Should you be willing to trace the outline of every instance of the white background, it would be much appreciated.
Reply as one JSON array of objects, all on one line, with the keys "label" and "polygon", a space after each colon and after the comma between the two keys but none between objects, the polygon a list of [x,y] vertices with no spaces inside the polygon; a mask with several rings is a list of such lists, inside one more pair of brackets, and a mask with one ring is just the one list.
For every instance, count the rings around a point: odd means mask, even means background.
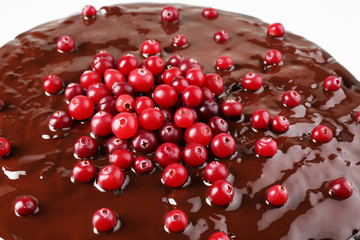
[{"label": "white background", "polygon": [[[360,81],[360,0],[245,0],[235,0],[231,1],[223,0],[214,1],[196,0],[161,0],[150,2],[163,2],[168,3],[173,2],[190,4],[202,6],[209,6],[224,10],[246,14],[259,18],[269,23],[280,22],[285,26],[286,30],[304,37],[314,42],[327,51]],[[0,0],[0,46],[1,46],[21,33],[42,23],[61,18],[80,12],[83,6],[89,3],[98,9],[102,6],[124,3],[144,1],[96,0]]]}]

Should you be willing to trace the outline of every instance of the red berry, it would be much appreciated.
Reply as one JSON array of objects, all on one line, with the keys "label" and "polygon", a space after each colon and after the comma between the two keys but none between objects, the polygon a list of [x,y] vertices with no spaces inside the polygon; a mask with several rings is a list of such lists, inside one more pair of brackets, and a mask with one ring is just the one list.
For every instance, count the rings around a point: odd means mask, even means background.
[{"label": "red berry", "polygon": [[105,71],[109,69],[113,69],[114,68],[114,64],[106,58],[102,57],[98,58],[96,58],[92,64],[93,68],[94,72],[95,71],[102,76],[104,76]]},{"label": "red berry", "polygon": [[64,94],[67,101],[69,101],[74,97],[78,95],[85,95],[85,92],[83,88],[80,84],[76,83],[70,83],[65,89],[65,90]]},{"label": "red berry", "polygon": [[80,77],[80,82],[81,86],[85,89],[88,89],[89,86],[95,83],[101,83],[102,81],[101,75],[98,72],[90,70],[86,70]]},{"label": "red berry", "polygon": [[264,59],[265,63],[269,65],[274,64],[278,65],[279,64],[282,62],[282,56],[281,52],[275,49],[270,49],[272,50],[267,51]]},{"label": "red berry", "polygon": [[140,129],[142,130],[138,130],[134,136],[132,138],[131,144],[133,149],[137,152],[146,153],[150,153],[154,152],[158,145],[158,143],[157,136],[152,131],[144,129]]},{"label": "red berry", "polygon": [[222,112],[225,117],[238,117],[242,114],[243,110],[242,104],[240,102],[233,100],[229,100],[224,102],[221,104],[221,110]]},{"label": "red berry", "polygon": [[119,71],[115,69],[106,69],[104,73],[104,80],[106,87],[110,90],[112,90],[115,83],[120,82],[125,82],[126,80],[123,74]]},{"label": "red berry", "polygon": [[282,101],[285,106],[290,107],[295,107],[301,104],[301,95],[297,92],[294,90],[288,90],[290,91],[286,91],[282,96]]},{"label": "red berry", "polygon": [[87,20],[88,19],[95,18],[97,14],[97,12],[94,6],[90,5],[85,5],[82,10],[82,17]]},{"label": "red berry", "polygon": [[211,141],[213,136],[212,132],[210,128],[207,124],[200,122],[196,122],[186,129],[184,136],[185,141],[187,144],[196,143],[200,144],[204,146],[208,145]]},{"label": "red berry", "polygon": [[75,50],[76,45],[75,41],[71,36],[65,35],[60,37],[59,37],[56,44],[57,50],[60,52],[71,52]]},{"label": "red berry", "polygon": [[185,88],[189,86],[189,84],[185,78],[180,76],[179,77],[175,77],[173,80],[173,81],[171,85],[176,91],[178,95],[182,95],[182,94],[185,89]]},{"label": "red berry", "polygon": [[138,121],[135,116],[130,113],[124,112],[118,114],[113,118],[112,123],[112,130],[115,135],[116,136],[121,139],[127,139],[133,136],[137,132],[138,126]]},{"label": "red berry", "polygon": [[129,151],[124,149],[117,149],[119,150],[115,150],[109,157],[109,161],[113,164],[123,169],[127,169],[131,167],[133,163],[134,159],[134,155]]},{"label": "red berry", "polygon": [[135,102],[135,109],[136,113],[140,115],[144,110],[150,108],[154,108],[154,103],[151,99],[151,98],[144,96],[140,96],[142,97],[138,97]]},{"label": "red berry", "polygon": [[186,72],[191,69],[194,68],[196,68],[202,70],[203,68],[197,60],[193,58],[182,58],[179,63],[178,67],[181,71],[183,76],[185,76]]},{"label": "red berry", "polygon": [[108,62],[112,65],[115,63],[115,60],[112,54],[111,54],[106,51],[103,50],[98,53],[96,54],[95,55],[93,58],[92,64],[94,64],[101,59],[102,59]]},{"label": "red berry", "polygon": [[357,122],[360,122],[360,111],[358,112],[357,112],[355,117],[356,117]]},{"label": "red berry", "polygon": [[158,134],[159,140],[162,142],[169,142],[173,143],[178,144],[181,142],[182,138],[182,133],[181,129],[172,122],[165,122],[159,129]]},{"label": "red berry", "polygon": [[170,67],[178,67],[180,63],[180,62],[184,57],[180,54],[176,54],[169,58],[168,62],[167,60],[167,65]]},{"label": "red berry", "polygon": [[275,185],[268,189],[266,197],[267,198],[267,202],[275,206],[280,206],[284,205],[287,201],[289,196],[289,194],[287,190],[284,186],[280,185]]},{"label": "red berry", "polygon": [[118,114],[115,103],[116,103],[116,100],[114,96],[107,96],[103,98],[102,98],[99,102],[96,108],[99,112],[102,111],[110,113],[112,116],[116,116],[114,115]]},{"label": "red berry", "polygon": [[179,68],[175,67],[171,67],[171,68],[165,70],[162,76],[162,79],[164,83],[171,86],[175,77],[180,76],[181,76],[181,72]]},{"label": "red berry", "polygon": [[10,146],[11,146],[9,142],[9,141],[4,138],[0,137],[0,157],[2,157],[6,156],[9,152],[10,150]]},{"label": "red berry", "polygon": [[210,240],[231,240],[229,236],[226,233],[222,232],[217,232],[213,234],[207,239]]},{"label": "red berry", "polygon": [[226,30],[219,30],[218,32],[214,33],[214,36],[213,37],[215,41],[219,43],[223,43],[228,42],[231,38],[229,34]]},{"label": "red berry", "polygon": [[134,110],[135,106],[135,101],[133,97],[127,94],[122,94],[116,99],[116,103],[115,103],[117,111],[120,112],[131,112]]},{"label": "red berry", "polygon": [[135,91],[141,92],[145,92],[150,91],[154,84],[154,77],[152,73],[149,70],[141,68],[139,68],[132,71],[131,71],[128,77],[128,83],[133,87]]},{"label": "red berry", "polygon": [[336,76],[328,76],[323,83],[323,86],[326,90],[331,91],[336,91],[340,89],[342,83],[341,78],[340,78]]},{"label": "red berry", "polygon": [[170,6],[168,6],[164,8],[161,13],[161,19],[165,22],[174,22],[178,20],[179,18],[179,12],[177,8]]},{"label": "red berry", "polygon": [[82,95],[80,95],[73,97],[68,106],[68,111],[72,117],[76,119],[76,120],[80,120],[80,121],[91,117],[93,115],[94,111],[94,105],[90,98],[87,97]]},{"label": "red berry", "polygon": [[160,128],[163,123],[164,120],[161,111],[155,108],[148,108],[143,111],[142,112],[139,117],[139,122],[142,127],[149,130],[155,130]]},{"label": "red berry", "polygon": [[231,57],[227,56],[223,56],[219,57],[216,61],[216,67],[221,70],[230,70],[233,66],[233,59]]},{"label": "red berry", "polygon": [[165,84],[161,84],[156,87],[154,91],[154,96],[153,98],[155,102],[158,106],[169,108],[174,106],[176,105],[178,100],[178,96],[176,90],[171,86]]},{"label": "red berry", "polygon": [[86,93],[87,97],[89,97],[95,105],[98,105],[101,99],[107,96],[111,96],[111,91],[107,88],[105,84],[101,83],[94,83],[89,86]]},{"label": "red berry", "polygon": [[141,46],[141,51],[143,55],[147,57],[148,56],[158,54],[161,52],[161,47],[159,43],[155,40],[151,39],[143,42]]},{"label": "red berry", "polygon": [[17,216],[28,216],[32,215],[36,213],[38,209],[38,202],[34,197],[30,196],[20,196],[15,202],[14,206],[14,210]]},{"label": "red berry", "polygon": [[285,29],[283,25],[280,23],[274,23],[270,25],[269,26],[267,30],[267,33],[269,37],[283,37],[285,33]]},{"label": "red berry", "polygon": [[147,174],[153,171],[155,167],[155,166],[152,160],[147,156],[139,156],[135,159],[133,167],[136,172],[140,174]]},{"label": "red berry", "polygon": [[224,83],[220,75],[213,73],[209,73],[211,74],[207,74],[205,78],[204,86],[210,89],[212,93],[216,95],[216,96],[221,94],[223,92],[224,88]]},{"label": "red berry", "polygon": [[164,122],[172,122],[173,120],[173,115],[172,111],[168,108],[160,107],[159,109],[162,113],[164,118]]},{"label": "red berry", "polygon": [[116,214],[111,210],[107,208],[103,208],[99,209],[93,214],[92,221],[93,226],[97,231],[102,232],[109,231],[115,228],[117,224],[118,220]]},{"label": "red berry", "polygon": [[160,73],[164,68],[165,64],[163,60],[160,57],[156,56],[151,56],[145,60],[145,68],[149,70],[150,70],[151,73],[155,75]]},{"label": "red berry", "polygon": [[63,81],[62,79],[55,75],[48,75],[43,81],[43,86],[45,91],[50,94],[54,94],[58,93],[63,90]]},{"label": "red berry", "polygon": [[181,186],[186,182],[188,175],[186,168],[182,165],[178,163],[172,163],[168,165],[167,165],[162,174],[162,180],[164,184],[168,186],[173,188],[177,188]]},{"label": "red berry", "polygon": [[88,161],[84,160],[77,163],[73,168],[72,172],[72,176],[76,182],[87,183],[93,180],[95,177],[97,170],[95,166],[91,163]]},{"label": "red berry", "polygon": [[265,137],[258,140],[255,145],[255,152],[260,156],[267,157],[271,157],[275,155],[277,151],[277,145],[276,141],[271,138],[265,138]]},{"label": "red berry", "polygon": [[278,132],[282,133],[286,132],[289,128],[289,122],[287,118],[283,116],[278,115],[274,117],[273,118],[271,121],[271,125],[274,130]]},{"label": "red berry", "polygon": [[179,163],[181,160],[181,151],[179,147],[176,144],[167,142],[162,144],[156,149],[154,157],[155,157],[155,161],[162,167],[165,167],[173,163]]},{"label": "red berry", "polygon": [[192,143],[190,144],[189,144],[183,149],[182,154],[182,161],[188,166],[197,167],[201,166],[206,162],[208,155],[206,148],[202,145],[197,143]]},{"label": "red berry", "polygon": [[349,198],[352,195],[353,191],[353,187],[352,183],[343,178],[339,178],[332,181],[330,187],[330,194],[331,194],[340,199],[345,199]]},{"label": "red berry", "polygon": [[209,99],[210,100],[205,100],[200,103],[200,105],[198,105],[196,109],[198,113],[200,120],[204,122],[207,122],[211,117],[219,115],[220,109],[219,111],[219,106],[216,101]]},{"label": "red berry", "polygon": [[167,230],[171,232],[179,232],[184,231],[187,226],[189,225],[187,216],[183,211],[179,209],[174,209],[176,210],[169,211],[165,216],[165,223],[164,223]]},{"label": "red berry", "polygon": [[189,84],[190,85],[194,85],[200,87],[204,84],[205,80],[205,74],[200,69],[196,68],[192,68],[187,71],[185,75],[185,78]]},{"label": "red berry", "polygon": [[202,16],[205,18],[210,19],[214,19],[218,17],[218,13],[217,9],[216,9],[209,7],[208,8],[204,8],[202,12]]},{"label": "red berry", "polygon": [[209,190],[209,196],[211,201],[215,204],[221,206],[225,206],[229,204],[230,204],[233,199],[234,195],[234,187],[230,183],[225,180],[216,180],[211,186]]},{"label": "red berry", "polygon": [[113,117],[110,113],[102,111],[100,111],[94,115],[91,120],[90,125],[91,129],[95,135],[100,136],[107,136],[111,134],[112,133],[111,124]]},{"label": "red berry", "polygon": [[97,151],[97,145],[94,139],[88,136],[83,136],[79,138],[78,138],[74,145],[74,153],[80,158],[89,158],[93,156],[94,156]]},{"label": "red berry", "polygon": [[218,161],[213,161],[206,166],[204,170],[204,178],[207,182],[212,183],[216,181],[217,180],[226,180],[229,174],[229,172],[226,166],[222,163]]},{"label": "red berry", "polygon": [[174,115],[174,121],[176,125],[177,126],[181,128],[186,128],[192,125],[194,121],[195,116],[191,109],[184,107],[182,107],[177,109]]},{"label": "red berry", "polygon": [[126,54],[128,55],[124,55],[118,59],[115,65],[118,70],[125,75],[129,75],[131,71],[137,68],[138,68],[139,64],[137,58],[136,58],[131,54]]},{"label": "red berry", "polygon": [[120,188],[123,184],[125,180],[125,176],[121,168],[115,165],[109,165],[104,167],[99,171],[97,179],[97,184],[98,182],[99,186],[105,190],[116,190]]},{"label": "red berry", "polygon": [[214,100],[214,95],[209,88],[205,87],[201,87],[203,94],[203,101],[208,100]]},{"label": "red berry", "polygon": [[124,139],[121,139],[117,137],[113,137],[109,139],[106,144],[106,149],[108,154],[112,154],[115,151],[119,149],[128,149],[130,148],[130,144],[128,140]]},{"label": "red berry", "polygon": [[188,44],[188,40],[186,36],[179,34],[175,36],[172,40],[173,45],[176,47],[178,46],[179,47],[186,47]]},{"label": "red berry", "polygon": [[317,142],[322,143],[326,143],[331,141],[333,137],[333,133],[332,133],[331,129],[326,126],[322,125],[318,125],[320,126],[315,127],[312,132],[311,136],[314,141]]},{"label": "red berry", "polygon": [[191,85],[187,87],[186,87],[183,92],[182,95],[182,99],[184,104],[188,106],[193,107],[197,106],[201,103],[203,96],[203,94],[201,88],[197,86]]},{"label": "red berry", "polygon": [[136,93],[133,87],[127,82],[118,82],[113,85],[113,91],[112,91],[114,96],[117,97],[123,94],[128,94],[132,96],[133,97],[135,97]]},{"label": "red berry", "polygon": [[260,89],[263,83],[263,79],[262,78],[259,74],[255,73],[248,73],[242,77],[242,81],[241,82],[242,86],[246,89],[255,91],[256,90]]},{"label": "red berry", "polygon": [[236,149],[236,144],[234,138],[230,135],[226,133],[220,133],[213,138],[211,142],[211,150],[216,157],[223,158],[227,158],[234,154]]},{"label": "red berry", "polygon": [[48,122],[51,127],[55,129],[64,129],[71,128],[73,124],[73,120],[71,116],[68,112],[60,111],[55,111],[50,117]]},{"label": "red berry", "polygon": [[251,121],[253,128],[259,130],[263,129],[267,129],[269,126],[271,121],[271,117],[268,111],[267,111],[263,109],[258,109],[252,114]]},{"label": "red berry", "polygon": [[210,128],[214,136],[220,133],[228,133],[229,129],[229,125],[223,118],[216,116],[214,116],[209,120],[208,125]]}]

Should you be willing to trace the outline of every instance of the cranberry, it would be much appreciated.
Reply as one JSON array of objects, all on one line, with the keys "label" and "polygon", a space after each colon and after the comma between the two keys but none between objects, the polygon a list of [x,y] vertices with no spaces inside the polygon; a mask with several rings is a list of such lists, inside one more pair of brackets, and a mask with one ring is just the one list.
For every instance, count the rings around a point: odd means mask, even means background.
[{"label": "cranberry", "polygon": [[282,56],[281,52],[275,49],[270,49],[272,50],[267,51],[264,58],[265,63],[269,65],[274,64],[278,65],[279,64],[282,62]]},{"label": "cranberry", "polygon": [[104,167],[99,171],[97,179],[97,184],[98,182],[99,186],[105,190],[116,190],[120,188],[123,184],[125,180],[125,176],[121,168],[115,165],[109,165]]},{"label": "cranberry", "polygon": [[166,84],[161,84],[156,87],[154,91],[154,98],[153,98],[155,102],[158,106],[165,107],[169,108],[175,106],[178,100],[178,96],[176,91],[173,87]]},{"label": "cranberry", "polygon": [[154,152],[158,145],[158,141],[156,135],[151,131],[144,129],[142,129],[138,131],[137,132],[132,138],[131,144],[133,149],[138,152],[147,153],[149,153]]},{"label": "cranberry", "polygon": [[115,60],[112,54],[111,54],[106,51],[103,50],[98,53],[96,54],[95,55],[93,58],[92,64],[94,64],[101,59],[103,59],[103,60],[108,62],[112,65],[114,65],[115,61]]},{"label": "cranberry", "polygon": [[135,159],[133,167],[136,172],[140,174],[147,174],[153,171],[155,167],[155,166],[152,160],[147,156],[139,156]]},{"label": "cranberry", "polygon": [[184,59],[184,57],[180,54],[176,54],[169,58],[168,62],[167,60],[167,65],[171,67],[178,67],[182,59]]},{"label": "cranberry", "polygon": [[127,169],[131,167],[133,163],[134,159],[134,155],[129,151],[124,149],[117,149],[119,150],[115,150],[109,157],[109,161],[113,164],[123,169]]},{"label": "cranberry", "polygon": [[162,125],[164,120],[161,111],[155,108],[147,108],[140,114],[139,121],[140,125],[144,128],[150,130],[154,130],[159,129],[161,125]]},{"label": "cranberry", "polygon": [[205,76],[205,79],[204,86],[210,89],[212,93],[216,95],[216,96],[221,94],[223,92],[224,88],[224,83],[220,75],[214,73],[210,73]]},{"label": "cranberry", "polygon": [[273,118],[271,121],[271,125],[274,130],[278,132],[282,133],[286,132],[289,128],[289,122],[287,118],[283,116],[278,115],[274,117]]},{"label": "cranberry", "polygon": [[81,86],[85,89],[88,89],[89,86],[95,83],[101,83],[102,81],[101,75],[98,72],[90,70],[86,70],[80,77],[80,82]]},{"label": "cranberry", "polygon": [[197,143],[190,143],[183,149],[182,154],[182,160],[186,165],[194,167],[197,167],[201,166],[206,162],[208,155],[206,148],[205,149],[204,145]]},{"label": "cranberry", "polygon": [[116,98],[117,97],[123,94],[128,94],[132,96],[133,98],[136,94],[136,93],[133,87],[127,82],[118,82],[113,85],[113,94]]},{"label": "cranberry", "polygon": [[250,90],[255,90],[253,91],[260,89],[263,83],[263,79],[262,78],[259,74],[255,73],[248,73],[242,77],[242,79],[241,83],[244,88]]},{"label": "cranberry", "polygon": [[172,122],[173,120],[172,111],[168,108],[160,107],[159,109],[163,115],[164,121],[165,122]]},{"label": "cranberry", "polygon": [[142,96],[140,97],[138,97],[135,102],[135,110],[137,114],[141,114],[145,109],[152,108],[154,107],[154,104],[150,97]]},{"label": "cranberry", "polygon": [[77,163],[73,168],[72,172],[72,176],[76,182],[87,183],[93,180],[95,177],[97,170],[95,166],[93,164],[86,160],[85,160]]},{"label": "cranberry", "polygon": [[82,10],[82,17],[87,20],[88,19],[95,18],[97,14],[97,11],[94,6],[90,5],[85,5]]},{"label": "cranberry", "polygon": [[188,175],[186,168],[182,165],[178,163],[172,163],[168,165],[167,165],[162,174],[162,180],[164,184],[168,186],[173,188],[177,188],[181,186],[186,182]]},{"label": "cranberry", "polygon": [[226,30],[219,30],[218,32],[214,33],[214,36],[213,37],[215,41],[219,43],[223,43],[228,42],[231,38],[229,34]]},{"label": "cranberry", "polygon": [[119,71],[115,69],[106,69],[104,73],[104,80],[106,87],[110,90],[112,90],[115,83],[120,82],[125,82],[126,80],[123,74]]},{"label": "cranberry", "polygon": [[176,125],[177,126],[181,128],[186,128],[192,125],[194,121],[195,116],[191,109],[184,107],[180,107],[182,108],[177,109],[174,115],[174,121]]},{"label": "cranberry", "polygon": [[234,138],[230,135],[226,133],[222,133],[218,134],[212,139],[211,144],[211,150],[215,156],[221,158],[225,158],[229,157],[233,154],[235,153],[236,148],[236,144]]},{"label": "cranberry", "polygon": [[270,25],[269,26],[267,30],[267,33],[269,37],[283,37],[285,33],[285,29],[283,25],[280,23],[274,23]]},{"label": "cranberry", "polygon": [[217,9],[216,9],[209,7],[208,8],[204,8],[202,12],[202,16],[205,18],[210,19],[214,19],[218,17],[218,13]]},{"label": "cranberry", "polygon": [[360,111],[358,112],[357,112],[355,117],[356,117],[357,122],[360,122]]},{"label": "cranberry", "polygon": [[98,102],[97,109],[99,112],[102,111],[110,113],[113,116],[115,116],[118,112],[115,105],[116,101],[115,97],[113,96],[107,96],[103,98]]},{"label": "cranberry", "polygon": [[78,158],[89,158],[93,156],[94,156],[97,151],[97,145],[94,139],[88,136],[83,136],[79,138],[78,138],[74,145],[74,151]]},{"label": "cranberry", "polygon": [[200,120],[206,122],[212,117],[215,116],[219,115],[219,106],[216,101],[212,100],[203,100],[197,107],[197,111],[199,115]]},{"label": "cranberry", "polygon": [[214,100],[214,95],[209,88],[205,87],[201,87],[203,94],[203,100]]},{"label": "cranberry", "polygon": [[277,151],[277,145],[276,141],[271,138],[265,138],[265,137],[258,140],[255,145],[255,152],[260,156],[267,157],[271,157],[275,155]]},{"label": "cranberry", "polygon": [[187,81],[184,77],[175,77],[171,85],[176,91],[178,95],[182,95],[182,94],[186,87],[190,86],[189,85]]},{"label": "cranberry", "polygon": [[112,230],[116,227],[118,220],[116,214],[111,210],[107,208],[103,208],[99,209],[93,214],[92,221],[93,226],[96,230],[100,232],[104,232]]},{"label": "cranberry", "polygon": [[182,132],[181,128],[177,126],[174,123],[170,122],[165,122],[159,129],[159,133],[158,131],[159,136],[159,140],[162,142],[169,142],[173,143],[178,144],[181,142],[182,138]]},{"label": "cranberry", "polygon": [[59,37],[56,44],[57,50],[62,53],[65,52],[71,52],[75,50],[76,45],[75,41],[71,36],[65,35],[60,37]]},{"label": "cranberry", "polygon": [[282,101],[285,106],[290,107],[295,107],[301,104],[301,95],[297,92],[294,90],[288,90],[290,91],[286,91],[282,96]]},{"label": "cranberry", "polygon": [[212,202],[217,205],[221,206],[225,206],[229,204],[230,204],[233,199],[234,195],[234,187],[228,182],[225,180],[222,179],[214,181],[209,190],[209,196]]},{"label": "cranberry", "polygon": [[178,20],[179,18],[179,12],[177,8],[170,6],[168,6],[164,8],[161,13],[161,17],[162,21],[167,22],[174,22]]},{"label": "cranberry", "polygon": [[229,174],[229,172],[226,166],[222,163],[218,161],[213,161],[206,166],[204,170],[204,178],[206,182],[212,183],[218,180],[226,180]]},{"label": "cranberry", "polygon": [[284,186],[280,185],[275,185],[271,187],[268,189],[266,197],[267,198],[267,202],[275,206],[280,206],[284,205],[287,201],[289,196],[289,194],[287,190]]},{"label": "cranberry", "polygon": [[94,105],[90,98],[87,97],[82,95],[80,95],[73,97],[68,106],[68,111],[72,117],[76,119],[77,120],[83,120],[89,118],[93,115],[94,111]]},{"label": "cranberry", "polygon": [[164,68],[165,64],[163,60],[160,57],[156,56],[152,56],[146,59],[144,64],[146,69],[150,70],[151,73],[155,75],[160,73]]},{"label": "cranberry", "polygon": [[176,47],[186,47],[188,44],[188,40],[186,36],[179,34],[175,36],[172,40],[173,45]]},{"label": "cranberry", "polygon": [[216,116],[214,116],[209,120],[208,125],[210,128],[214,136],[220,133],[228,133],[229,129],[229,125],[223,118]]},{"label": "cranberry", "polygon": [[176,209],[168,212],[165,216],[165,226],[168,231],[173,232],[180,232],[184,231],[189,224],[187,215],[181,210],[180,209]]},{"label": "cranberry", "polygon": [[129,75],[131,71],[137,68],[138,68],[139,64],[137,58],[136,58],[131,54],[126,54],[128,55],[124,55],[118,59],[115,65],[117,69],[125,75]]},{"label": "cranberry", "polygon": [[97,72],[99,75],[104,76],[105,71],[109,69],[113,69],[114,68],[114,64],[107,59],[102,57],[101,58],[97,58],[96,61],[93,62],[93,70]]},{"label": "cranberry", "polygon": [[135,91],[142,92],[146,92],[150,90],[153,87],[154,83],[154,77],[152,73],[149,70],[141,68],[139,68],[132,71],[131,71],[128,77],[128,83],[133,87]]},{"label": "cranberry", "polygon": [[171,67],[171,68],[165,70],[162,76],[162,79],[164,83],[168,85],[172,85],[174,78],[178,76],[181,76],[181,72],[179,68],[175,67]]},{"label": "cranberry", "polygon": [[55,75],[48,75],[48,76],[44,78],[43,82],[43,86],[45,91],[50,94],[54,94],[58,93],[62,91],[64,86],[63,85],[63,80],[57,76]]},{"label": "cranberry", "polygon": [[10,150],[10,146],[11,146],[8,140],[4,138],[0,137],[0,157],[2,157],[6,156],[9,152]]},{"label": "cranberry", "polygon": [[331,91],[336,91],[340,89],[342,83],[341,78],[340,78],[336,76],[328,76],[323,83],[323,86],[326,90]]},{"label": "cranberry", "polygon": [[227,117],[237,117],[241,115],[243,111],[243,108],[241,103],[234,100],[230,100],[223,102],[221,105],[221,110],[224,116]]},{"label": "cranberry", "polygon": [[311,136],[314,141],[317,142],[322,143],[326,143],[331,141],[333,137],[333,133],[332,133],[331,129],[326,126],[322,125],[318,125],[320,126],[315,127],[312,132]]},{"label": "cranberry", "polygon": [[184,77],[187,72],[187,71],[193,68],[196,68],[202,70],[202,66],[200,64],[196,59],[192,58],[182,58],[178,66],[178,67]]},{"label": "cranberry", "polygon": [[207,239],[210,240],[231,240],[229,236],[226,233],[222,232],[217,232],[213,234]]},{"label": "cranberry", "polygon": [[135,102],[134,98],[130,95],[126,94],[121,94],[123,95],[118,96],[115,103],[117,111],[120,112],[131,112],[134,110],[135,106]]},{"label": "cranberry", "polygon": [[231,57],[227,56],[223,56],[219,57],[216,61],[216,67],[221,70],[230,70],[233,66],[233,59]]},{"label": "cranberry", "polygon": [[175,144],[173,143],[167,142],[162,144],[156,149],[155,154],[155,160],[161,167],[165,167],[173,163],[179,163],[181,159],[181,151],[179,147]]},{"label": "cranberry", "polygon": [[34,197],[30,196],[20,196],[15,202],[14,206],[14,210],[17,216],[28,216],[32,215],[36,213],[38,209],[38,202]]},{"label": "cranberry", "polygon": [[269,126],[271,121],[271,117],[268,111],[267,111],[263,109],[258,109],[252,114],[251,121],[253,128],[258,130],[263,129],[267,129]]},{"label": "cranberry", "polygon": [[86,93],[87,97],[89,97],[96,106],[100,101],[103,98],[107,96],[111,96],[111,91],[107,88],[105,84],[101,83],[94,83],[89,86]]},{"label": "cranberry", "polygon": [[205,75],[202,71],[201,69],[196,68],[192,68],[187,71],[185,75],[185,78],[189,84],[190,85],[194,85],[200,87],[204,84],[205,80]]},{"label": "cranberry", "polygon": [[141,51],[144,56],[147,57],[151,55],[159,54],[161,52],[161,48],[160,43],[155,40],[151,39],[143,42],[141,46]]},{"label": "cranberry", "polygon": [[69,101],[74,97],[78,95],[84,95],[85,93],[85,92],[81,85],[77,83],[70,83],[65,89],[65,90],[64,94],[67,101]]},{"label": "cranberry", "polygon": [[183,92],[182,95],[182,99],[184,104],[191,107],[194,107],[200,104],[202,100],[203,96],[203,94],[201,88],[197,86],[191,85],[187,87],[186,87]]},{"label": "cranberry", "polygon": [[111,134],[112,133],[111,124],[113,117],[110,113],[102,111],[100,111],[94,115],[91,120],[90,125],[92,131],[98,136],[106,136]]},{"label": "cranberry", "polygon": [[204,146],[208,145],[211,141],[213,136],[210,128],[207,124],[200,122],[198,122],[191,125],[191,126],[187,128],[184,134],[184,138],[187,144],[194,143],[198,143]]},{"label": "cranberry", "polygon": [[331,194],[340,199],[345,199],[349,198],[352,195],[353,191],[353,187],[352,183],[343,178],[339,178],[332,181],[330,187],[330,194]]},{"label": "cranberry", "polygon": [[50,126],[54,128],[55,129],[62,129],[71,128],[73,124],[73,120],[68,112],[60,111],[55,111],[50,117],[48,122]]},{"label": "cranberry", "polygon": [[128,149],[130,148],[130,144],[128,140],[124,139],[121,139],[117,137],[113,137],[109,139],[106,144],[107,153],[110,154],[111,154],[115,151],[119,149]]},{"label": "cranberry", "polygon": [[124,112],[118,114],[113,118],[112,123],[112,130],[115,135],[119,138],[123,139],[127,139],[133,136],[137,132],[138,126],[138,121],[136,117],[130,113]]}]

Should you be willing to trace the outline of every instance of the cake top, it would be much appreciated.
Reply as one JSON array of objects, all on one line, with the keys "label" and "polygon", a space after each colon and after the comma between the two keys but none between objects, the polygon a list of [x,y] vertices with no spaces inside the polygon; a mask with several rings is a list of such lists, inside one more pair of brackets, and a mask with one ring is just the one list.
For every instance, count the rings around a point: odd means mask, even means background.
[{"label": "cake top", "polygon": [[355,78],[318,46],[285,30],[281,24],[270,25],[250,16],[184,5],[130,4],[102,8],[98,11],[90,7],[84,8],[83,13],[42,25],[20,35],[0,49],[1,147],[0,202],[3,206],[0,222],[1,238],[31,238],[88,239],[209,239],[212,234],[224,234],[235,239],[346,239],[357,233],[360,225],[359,215],[358,138],[359,85]]}]

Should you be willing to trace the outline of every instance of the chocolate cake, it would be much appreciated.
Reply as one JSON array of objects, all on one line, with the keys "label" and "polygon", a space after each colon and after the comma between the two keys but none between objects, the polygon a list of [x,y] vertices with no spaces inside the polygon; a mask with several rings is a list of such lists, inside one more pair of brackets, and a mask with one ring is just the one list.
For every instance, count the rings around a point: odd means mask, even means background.
[{"label": "chocolate cake", "polygon": [[[2,101],[0,113],[0,206],[0,239],[187,239],[356,239],[360,226],[359,122],[360,86],[356,79],[324,50],[303,38],[285,30],[281,24],[270,25],[252,17],[213,9],[176,4],[165,5],[140,3],[105,7],[98,10],[88,7],[80,14],[41,25],[21,34],[0,49],[0,97]],[[216,181],[211,180],[214,174],[206,168],[221,165]],[[165,77],[165,70],[175,68],[174,78]],[[124,120],[134,124],[125,131],[120,129]],[[168,148],[173,151],[170,158],[162,157]],[[87,173],[79,177],[77,172],[86,168]],[[114,148],[125,150],[114,154]],[[180,130],[172,135],[166,131]],[[120,64],[125,57],[125,66]]]}]

